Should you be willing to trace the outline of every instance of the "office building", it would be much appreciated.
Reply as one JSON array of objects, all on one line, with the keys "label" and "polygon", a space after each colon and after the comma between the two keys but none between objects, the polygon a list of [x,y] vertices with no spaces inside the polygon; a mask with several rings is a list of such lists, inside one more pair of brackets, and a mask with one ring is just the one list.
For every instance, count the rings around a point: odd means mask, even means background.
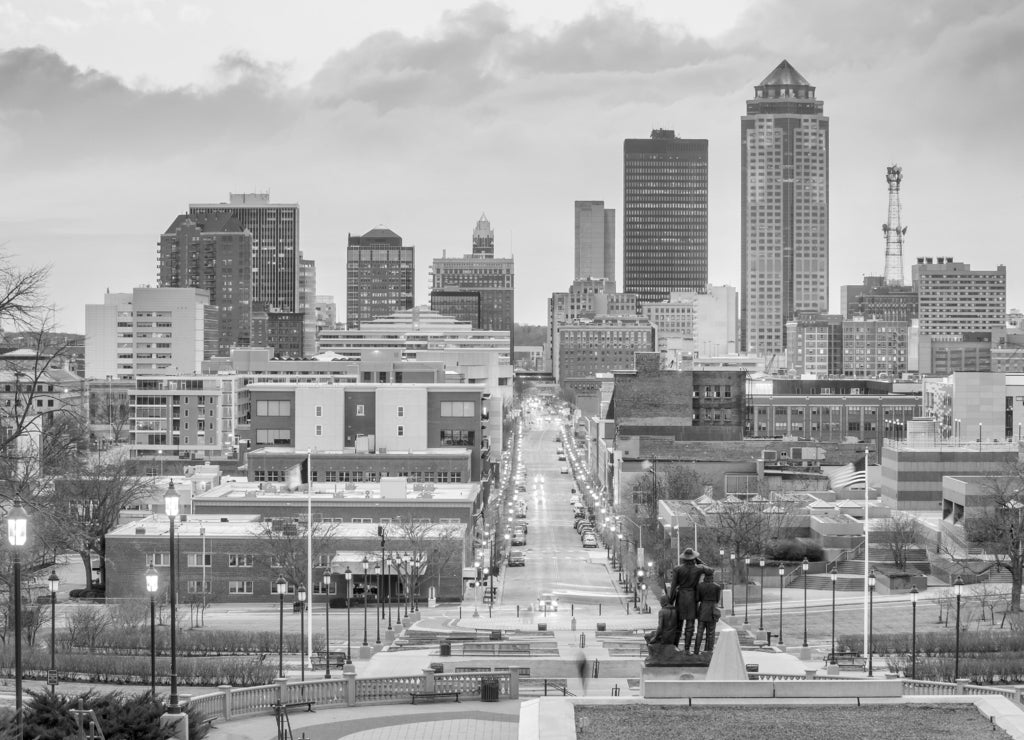
[{"label": "office building", "polygon": [[884,377],[897,378],[908,369],[908,335],[909,323],[905,321],[893,321],[875,318],[856,317],[842,320],[842,375],[850,377]]},{"label": "office building", "polygon": [[644,305],[642,312],[658,330],[658,349],[664,358],[666,367],[681,368],[685,357],[691,358],[735,353],[737,348],[737,313],[738,301],[735,288],[728,286],[717,286],[709,285],[702,291],[673,291],[667,301]]},{"label": "office building", "polygon": [[568,292],[553,293],[548,302],[548,348],[547,366],[553,369],[557,366],[557,343],[556,328],[562,324],[573,323],[580,319],[593,319],[599,316],[620,316],[637,317],[639,310],[637,295],[615,292],[615,282],[607,278],[581,278],[573,281]]},{"label": "office building", "polygon": [[678,139],[673,130],[653,130],[649,139],[626,139],[624,145],[623,291],[638,296],[641,305],[666,300],[672,291],[701,290],[708,284],[708,144],[707,139]]},{"label": "office building", "polygon": [[388,228],[375,228],[360,236],[349,235],[347,253],[347,281],[346,318],[349,328],[357,329],[365,322],[413,307],[415,290],[415,247],[403,245],[402,238]]},{"label": "office building", "polygon": [[755,89],[755,98],[746,102],[746,113],[741,120],[741,272],[744,278],[741,293],[741,338],[743,350],[768,356],[780,354],[786,347],[786,324],[802,312],[826,313],[829,305],[829,120],[823,113],[823,102],[815,98],[815,89],[786,61],[781,62]]},{"label": "office building", "polygon": [[494,257],[494,233],[486,214],[482,214],[476,225],[473,232],[472,243],[472,255],[480,257]]},{"label": "office building", "polygon": [[323,329],[333,329],[337,327],[338,320],[337,313],[337,304],[333,295],[317,295],[315,298],[315,311],[317,332],[318,336]]},{"label": "office building", "polygon": [[581,320],[573,323],[556,325],[555,330],[555,346],[556,364],[554,368],[556,382],[562,383],[577,379],[591,379],[599,373],[635,369],[635,353],[656,351],[656,330],[647,319],[635,316],[600,316],[592,320]]},{"label": "office building", "polygon": [[786,368],[800,374],[807,374],[825,377],[842,374],[843,360],[843,316],[831,314],[801,314],[786,324],[787,344],[786,355],[787,361]]},{"label": "office building", "polygon": [[861,285],[841,285],[841,302],[844,318],[857,318],[857,317],[909,323],[918,316],[918,296],[911,286],[885,284],[884,278],[879,276],[865,276]]},{"label": "office building", "polygon": [[616,276],[615,251],[615,211],[604,207],[604,201],[576,201],[574,207],[574,232],[575,236],[574,251],[574,279],[605,278],[611,282],[613,293]]},{"label": "office building", "polygon": [[316,264],[314,260],[300,259],[299,288],[299,303],[297,312],[303,315],[301,355],[313,355],[316,350],[317,322],[316,303]]}]

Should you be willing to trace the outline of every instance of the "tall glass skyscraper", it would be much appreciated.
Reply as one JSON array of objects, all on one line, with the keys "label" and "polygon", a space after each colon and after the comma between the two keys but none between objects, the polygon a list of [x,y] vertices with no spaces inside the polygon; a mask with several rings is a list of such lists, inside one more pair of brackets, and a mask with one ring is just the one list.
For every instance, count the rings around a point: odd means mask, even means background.
[{"label": "tall glass skyscraper", "polygon": [[785,324],[801,313],[824,313],[828,311],[829,267],[828,225],[829,221],[829,120],[823,113],[823,102],[815,98],[815,89],[785,59],[755,89],[755,99],[747,101],[747,114],[741,118],[741,266],[742,273],[741,340],[744,351],[771,356],[782,352],[786,346]]},{"label": "tall glass skyscraper", "polygon": [[641,305],[667,300],[672,291],[705,291],[708,280],[708,141],[704,139],[678,139],[672,130],[653,130],[650,139],[627,139],[624,143],[623,292],[639,295]]}]

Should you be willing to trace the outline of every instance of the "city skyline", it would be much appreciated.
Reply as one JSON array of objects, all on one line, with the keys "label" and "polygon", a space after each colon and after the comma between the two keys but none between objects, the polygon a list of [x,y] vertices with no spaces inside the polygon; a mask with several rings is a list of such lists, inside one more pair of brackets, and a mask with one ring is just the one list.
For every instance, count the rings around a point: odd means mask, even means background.
[{"label": "city skyline", "polygon": [[[362,9],[332,46],[320,28],[310,31],[309,51],[262,34],[216,32],[227,9],[133,4],[140,17],[124,13],[125,2],[97,0],[81,7],[0,9],[0,103],[5,109],[0,161],[5,171],[0,239],[19,265],[52,264],[49,294],[58,303],[60,327],[73,332],[84,329],[84,306],[113,291],[154,283],[153,254],[170,214],[183,212],[191,202],[219,202],[227,192],[271,191],[273,200],[301,205],[304,257],[317,261],[318,291],[345,303],[344,235],[386,225],[417,246],[416,305],[428,302],[427,266],[444,251],[463,255],[473,222],[485,210],[495,228],[495,256],[515,256],[517,322],[544,324],[545,299],[572,280],[573,202],[603,199],[607,208],[622,209],[622,141],[661,127],[709,141],[709,282],[740,287],[739,119],[752,88],[784,58],[819,89],[831,120],[829,310],[839,311],[839,286],[884,272],[885,167],[903,166],[903,214],[912,225],[903,259],[946,256],[988,270],[1007,265],[1007,308],[1021,307],[1024,287],[1010,220],[1017,191],[1014,167],[1024,148],[1013,135],[1018,105],[1011,84],[1023,53],[1015,41],[1024,25],[1024,9],[1008,1],[972,7],[944,1],[913,8],[876,3],[735,3],[683,26],[691,8],[651,2],[636,10],[572,2],[557,12],[526,3],[512,12],[491,4],[448,4],[445,13],[424,11],[396,20]],[[183,60],[156,41],[157,27],[175,32],[193,29],[211,56]],[[292,19],[257,3],[247,25],[310,22],[309,10]],[[117,269],[95,276],[94,264],[117,264]]]}]

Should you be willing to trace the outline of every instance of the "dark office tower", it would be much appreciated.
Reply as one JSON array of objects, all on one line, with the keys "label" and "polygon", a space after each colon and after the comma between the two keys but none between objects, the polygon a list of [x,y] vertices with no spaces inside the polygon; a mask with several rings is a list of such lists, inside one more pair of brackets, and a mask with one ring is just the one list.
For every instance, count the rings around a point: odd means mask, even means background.
[{"label": "dark office tower", "polygon": [[611,291],[614,292],[615,276],[615,210],[604,208],[604,201],[574,201],[574,279],[603,278],[611,281]]},{"label": "dark office tower", "polygon": [[195,215],[180,214],[160,237],[158,263],[158,286],[169,288],[198,288],[208,292],[211,305],[216,306],[219,327],[216,348],[217,355],[226,356],[232,347],[249,346],[251,341],[252,237],[232,215],[222,212]]},{"label": "dark office tower", "polygon": [[705,290],[708,280],[708,142],[704,139],[678,139],[672,130],[653,130],[650,139],[626,139],[624,146],[623,292],[638,295],[641,305],[667,300],[672,291]]},{"label": "dark office tower", "polygon": [[786,324],[802,313],[826,313],[828,309],[829,239],[829,120],[823,114],[823,102],[815,98],[815,89],[785,60],[755,88],[755,99],[747,101],[747,114],[741,118],[741,269],[742,273],[741,340],[744,351],[769,356],[781,353],[786,345]]},{"label": "dark office tower", "polygon": [[486,216],[486,214],[482,214],[473,231],[472,250],[473,256],[490,257],[494,257],[494,233]]},{"label": "dark office tower", "polygon": [[415,250],[414,246],[403,246],[401,237],[389,229],[375,228],[361,236],[349,235],[347,254],[347,296],[346,303],[348,328],[353,329],[359,328],[363,322],[412,308],[414,304]]}]

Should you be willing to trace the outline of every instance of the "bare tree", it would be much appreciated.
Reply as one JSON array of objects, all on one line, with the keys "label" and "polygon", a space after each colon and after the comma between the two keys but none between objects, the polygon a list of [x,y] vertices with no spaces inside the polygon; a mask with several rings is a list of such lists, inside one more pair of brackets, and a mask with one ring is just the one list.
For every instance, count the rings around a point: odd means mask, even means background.
[{"label": "bare tree", "polygon": [[[418,596],[420,583],[426,577],[436,577],[439,586],[445,569],[457,555],[461,556],[463,545],[461,525],[432,523],[428,520],[397,516],[385,529],[386,558],[394,564],[399,576],[404,580],[410,593]],[[421,563],[418,567],[412,564],[417,560]]]},{"label": "bare tree", "polygon": [[887,545],[897,568],[904,571],[907,569],[909,551],[920,544],[922,538],[918,519],[901,512],[893,512],[892,516],[882,521],[878,529],[880,541]]},{"label": "bare tree", "polygon": [[727,498],[696,510],[699,530],[708,534],[712,548],[719,548],[735,554],[738,561],[748,556],[763,554],[767,551],[771,542],[784,537],[793,526],[796,515],[802,506],[798,499],[783,493],[763,492],[752,498]]},{"label": "bare tree", "polygon": [[[308,528],[305,520],[297,518],[267,518],[257,524],[258,543],[256,547],[255,555],[263,564],[284,576],[289,583],[296,586],[307,583],[307,536]],[[337,524],[329,522],[314,521],[311,529],[312,555],[314,563],[332,554],[336,548]]]},{"label": "bare tree", "polygon": [[1024,463],[1019,462],[1009,467],[1005,475],[990,477],[986,483],[987,492],[981,505],[972,507],[963,520],[967,539],[970,544],[983,548],[993,560],[996,567],[1007,571],[1011,578],[1009,610],[1013,612],[1021,612],[1021,589],[1024,578]]}]

